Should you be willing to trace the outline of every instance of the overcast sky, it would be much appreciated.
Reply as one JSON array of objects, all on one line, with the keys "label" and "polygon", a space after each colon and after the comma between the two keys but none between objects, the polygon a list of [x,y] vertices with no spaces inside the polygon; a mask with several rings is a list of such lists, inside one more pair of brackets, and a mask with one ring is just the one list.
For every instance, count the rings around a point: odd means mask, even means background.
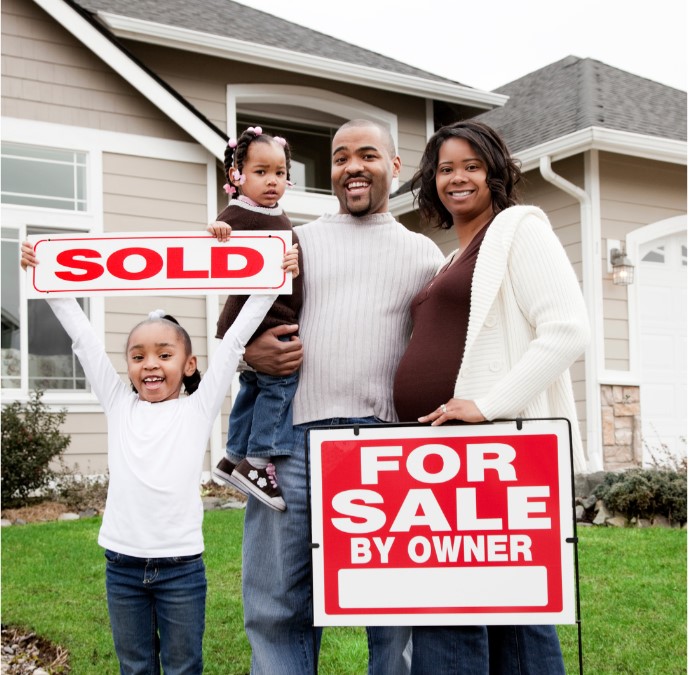
[{"label": "overcast sky", "polygon": [[462,0],[352,0],[341,2],[330,0],[237,0],[243,4],[256,8],[434,73],[480,89],[491,90],[569,55],[592,58],[621,69],[681,89],[687,89],[685,0],[572,0],[485,0],[474,2]]}]

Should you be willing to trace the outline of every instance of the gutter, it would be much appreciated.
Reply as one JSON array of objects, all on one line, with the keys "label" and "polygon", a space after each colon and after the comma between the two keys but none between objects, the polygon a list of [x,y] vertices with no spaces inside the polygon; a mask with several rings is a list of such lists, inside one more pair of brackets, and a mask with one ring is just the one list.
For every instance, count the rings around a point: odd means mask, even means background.
[{"label": "gutter", "polygon": [[683,141],[599,127],[588,127],[526,149],[514,154],[521,162],[523,172],[538,168],[543,157],[552,157],[554,162],[592,149],[681,165],[687,165],[687,142]]},{"label": "gutter", "polygon": [[[601,431],[601,405],[597,379],[598,363],[602,353],[600,348],[603,342],[602,317],[602,304],[596,280],[600,279],[600,221],[597,201],[591,198],[591,189],[587,192],[556,173],[552,168],[550,155],[543,155],[539,161],[539,169],[542,176],[547,182],[568,194],[579,202],[583,268],[583,292],[592,329],[592,338],[585,351],[586,435],[585,439],[587,463],[589,471],[599,471],[603,469],[603,455]],[[585,176],[588,182],[590,173],[589,169],[592,161],[597,161],[597,151],[593,150],[586,154]]]}]

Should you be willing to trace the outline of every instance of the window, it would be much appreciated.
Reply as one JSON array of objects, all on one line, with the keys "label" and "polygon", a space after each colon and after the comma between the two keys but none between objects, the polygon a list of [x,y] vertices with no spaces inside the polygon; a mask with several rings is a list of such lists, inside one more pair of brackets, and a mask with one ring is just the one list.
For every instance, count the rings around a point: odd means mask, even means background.
[{"label": "window", "polygon": [[[397,149],[398,145],[398,118],[396,114],[369,104],[362,100],[342,95],[332,91],[311,87],[262,83],[264,84],[227,84],[227,127],[231,135],[251,126],[259,125],[272,134],[284,136],[290,144],[292,155],[291,181],[299,187],[287,194],[287,207],[290,202],[304,221],[309,215],[317,217],[324,213],[328,203],[333,204],[330,178],[332,136],[346,120],[367,119],[380,123],[390,130]],[[286,212],[292,217],[291,206]],[[392,187],[397,190],[397,179]]]},{"label": "window", "polygon": [[[2,258],[2,328],[1,351],[2,358],[1,381],[2,389],[18,389],[22,387],[22,370],[27,369],[27,389],[87,391],[88,387],[84,373],[71,348],[71,341],[44,300],[32,299],[26,301],[26,311],[22,313],[18,279],[20,274],[19,257],[19,230],[11,228],[2,228],[1,246]],[[27,234],[47,233],[46,230],[29,229]],[[21,358],[23,343],[27,344],[25,358]],[[85,299],[78,299],[83,308],[88,309]],[[26,327],[22,321],[21,316],[26,316]]]},{"label": "window", "polygon": [[[82,392],[89,391],[85,375],[71,348],[71,341],[44,300],[27,300],[20,288],[19,243],[28,235],[72,231],[81,226],[89,227],[87,188],[87,153],[61,148],[44,147],[4,141],[1,148],[2,160],[1,193],[3,225],[1,231],[1,299],[2,315],[0,384],[3,390],[25,391],[39,388],[43,390]],[[84,310],[88,309],[87,300],[80,300]]]},{"label": "window", "polygon": [[241,133],[250,126],[261,126],[268,134],[283,136],[289,144],[291,151],[291,159],[290,178],[295,187],[310,192],[322,194],[331,194],[331,145],[332,137],[339,126],[316,126],[283,121],[255,116],[251,118],[240,113],[237,119],[237,134]]},{"label": "window", "polygon": [[76,211],[86,211],[87,204],[86,191],[86,153],[66,149],[48,148],[2,142],[1,181],[2,203]]},{"label": "window", "polygon": [[646,254],[642,256],[641,260],[645,262],[664,263],[665,261],[665,249],[664,245],[661,245],[649,250]]}]

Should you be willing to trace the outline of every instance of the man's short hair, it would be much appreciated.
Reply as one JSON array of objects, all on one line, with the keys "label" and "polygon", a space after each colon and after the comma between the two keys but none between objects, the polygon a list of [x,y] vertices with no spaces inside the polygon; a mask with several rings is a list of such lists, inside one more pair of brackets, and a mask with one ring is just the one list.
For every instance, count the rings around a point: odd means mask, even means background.
[{"label": "man's short hair", "polygon": [[369,127],[376,128],[380,133],[386,150],[391,158],[397,155],[394,141],[389,128],[381,123],[365,119],[353,119],[344,123],[338,130],[353,128]]}]

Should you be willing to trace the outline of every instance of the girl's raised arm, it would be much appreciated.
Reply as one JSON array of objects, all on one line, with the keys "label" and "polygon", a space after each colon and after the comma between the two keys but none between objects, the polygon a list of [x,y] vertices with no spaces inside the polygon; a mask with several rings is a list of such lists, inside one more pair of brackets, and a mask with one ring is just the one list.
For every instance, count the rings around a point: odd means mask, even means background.
[{"label": "girl's raised arm", "polygon": [[[103,343],[96,334],[89,320],[75,298],[46,298],[47,303],[72,341],[72,348],[83,368],[88,381],[102,406],[108,411],[115,397],[127,390],[105,352]],[[34,267],[39,264],[31,244],[25,241],[21,245],[20,266],[25,270],[29,267]]]}]

